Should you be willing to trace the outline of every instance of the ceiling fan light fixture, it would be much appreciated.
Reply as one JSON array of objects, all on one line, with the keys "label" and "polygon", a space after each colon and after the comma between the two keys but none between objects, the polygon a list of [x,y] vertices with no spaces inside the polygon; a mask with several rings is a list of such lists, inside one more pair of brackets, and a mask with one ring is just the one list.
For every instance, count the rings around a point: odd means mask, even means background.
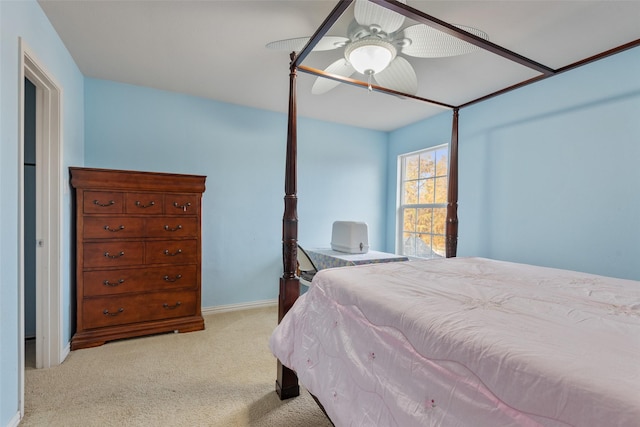
[{"label": "ceiling fan light fixture", "polygon": [[353,42],[346,47],[345,52],[345,57],[355,70],[365,75],[370,75],[378,73],[386,68],[395,57],[397,53],[396,48],[390,42],[376,38],[368,38]]}]

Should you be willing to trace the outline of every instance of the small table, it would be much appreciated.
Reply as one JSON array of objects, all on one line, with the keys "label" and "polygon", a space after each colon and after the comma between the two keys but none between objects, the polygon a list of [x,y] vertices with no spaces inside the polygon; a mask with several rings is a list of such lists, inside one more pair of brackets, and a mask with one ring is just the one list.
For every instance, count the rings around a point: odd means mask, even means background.
[{"label": "small table", "polygon": [[394,254],[369,250],[366,254],[354,254],[336,251],[331,249],[317,248],[306,250],[307,254],[318,270],[335,267],[350,266],[366,264],[404,261],[408,261],[408,257]]}]

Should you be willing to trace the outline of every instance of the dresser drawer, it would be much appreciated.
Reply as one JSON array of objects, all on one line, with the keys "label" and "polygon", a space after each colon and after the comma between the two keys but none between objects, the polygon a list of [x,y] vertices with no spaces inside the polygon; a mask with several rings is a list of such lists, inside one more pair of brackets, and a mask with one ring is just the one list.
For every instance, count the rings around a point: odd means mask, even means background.
[{"label": "dresser drawer", "polygon": [[146,242],[145,255],[145,264],[182,264],[197,263],[199,259],[198,240],[192,239],[187,240],[171,240]]},{"label": "dresser drawer", "polygon": [[153,292],[131,296],[122,296],[91,298],[85,299],[82,308],[84,327],[88,329],[117,325],[195,315],[196,311],[196,291],[177,291],[175,292]]},{"label": "dresser drawer", "polygon": [[144,221],[142,218],[117,216],[87,216],[83,218],[84,239],[105,238],[123,238],[140,237],[144,236]]},{"label": "dresser drawer", "polygon": [[164,198],[162,194],[158,193],[133,192],[127,194],[126,199],[125,211],[129,214],[143,214],[145,215],[162,214]]},{"label": "dresser drawer", "polygon": [[83,213],[96,214],[96,213],[105,214],[109,214],[124,213],[124,194],[119,192],[97,191],[84,191]]},{"label": "dresser drawer", "polygon": [[114,295],[118,294],[176,289],[197,287],[197,265],[173,265],[154,267],[127,269],[89,271],[83,273],[84,296]]},{"label": "dresser drawer", "polygon": [[160,217],[158,218],[148,218],[146,221],[146,234],[150,237],[172,238],[179,237],[197,237],[200,229],[199,218],[195,217]]},{"label": "dresser drawer", "polygon": [[168,215],[198,215],[199,211],[199,203],[200,199],[199,195],[189,194],[167,193],[169,194],[165,194],[165,199],[164,203],[165,207],[164,212]]},{"label": "dresser drawer", "polygon": [[133,265],[138,265],[143,263],[143,242],[100,242],[96,243],[85,243],[83,252],[85,268],[98,267],[117,267]]}]

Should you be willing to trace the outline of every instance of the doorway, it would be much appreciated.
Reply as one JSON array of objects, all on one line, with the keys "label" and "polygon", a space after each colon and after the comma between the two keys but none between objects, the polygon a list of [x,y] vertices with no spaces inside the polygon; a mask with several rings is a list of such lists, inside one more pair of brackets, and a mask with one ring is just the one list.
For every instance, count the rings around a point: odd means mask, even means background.
[{"label": "doorway", "polygon": [[[19,262],[20,314],[19,335],[21,344],[25,342],[25,337],[31,334],[32,326],[26,323],[33,321],[35,325],[35,368],[46,368],[61,364],[69,350],[68,345],[63,349],[62,324],[61,260],[62,198],[61,124],[62,110],[62,89],[43,67],[25,41],[20,38],[19,113],[20,128],[19,143],[19,239],[18,246]],[[20,385],[20,414],[24,415],[24,390],[25,348],[21,345],[20,356],[22,362],[19,375]],[[28,289],[27,281],[35,281],[34,289]],[[33,141],[29,141],[29,132],[33,132]],[[33,170],[27,169],[30,163],[34,163]],[[26,314],[35,307],[34,313]]]},{"label": "doorway", "polygon": [[24,118],[23,122],[24,141],[23,150],[24,154],[23,167],[24,183],[23,187],[24,255],[24,324],[25,346],[25,369],[36,368],[35,346],[36,336],[36,86],[25,76],[24,83]]}]

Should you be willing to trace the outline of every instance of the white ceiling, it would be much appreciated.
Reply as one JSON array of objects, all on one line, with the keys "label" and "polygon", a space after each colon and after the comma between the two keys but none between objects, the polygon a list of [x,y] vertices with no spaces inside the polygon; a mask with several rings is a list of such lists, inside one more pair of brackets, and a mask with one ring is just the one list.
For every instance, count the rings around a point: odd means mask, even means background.
[{"label": "white ceiling", "polygon": [[[85,76],[183,93],[273,111],[286,112],[288,106],[289,52],[266,49],[264,44],[275,40],[312,35],[338,2],[331,0],[232,1],[150,0],[65,0],[39,0],[40,4]],[[409,5],[450,23],[471,26],[485,31],[492,42],[555,69],[640,38],[640,1],[531,1],[521,0],[481,1],[409,1]],[[392,130],[443,111],[441,107],[373,92],[349,85],[342,85],[324,95],[311,95],[310,88],[315,77],[305,73],[298,73],[298,113],[302,116],[380,130]],[[419,77],[418,96],[458,105],[534,76],[535,72],[486,52],[475,52],[461,57],[430,59],[409,58]],[[302,64],[322,69],[341,56],[341,51],[313,52]],[[344,17],[327,34],[340,36],[349,18]]]}]

